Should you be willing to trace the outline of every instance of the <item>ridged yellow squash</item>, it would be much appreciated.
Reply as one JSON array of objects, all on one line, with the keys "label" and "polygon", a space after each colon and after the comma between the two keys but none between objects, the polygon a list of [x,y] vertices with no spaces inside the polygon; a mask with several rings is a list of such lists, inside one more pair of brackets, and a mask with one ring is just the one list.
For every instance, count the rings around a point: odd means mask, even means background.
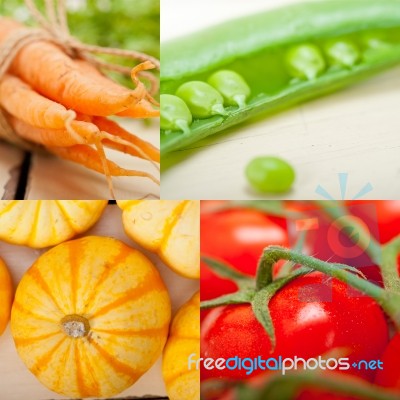
[{"label": "ridged yellow squash", "polygon": [[[196,361],[200,356],[200,299],[198,291],[187,303],[183,305],[174,318],[170,331],[170,334],[163,354],[162,373],[170,400],[200,400],[200,371],[196,369]],[[194,361],[189,366],[189,358]]]},{"label": "ridged yellow squash", "polygon": [[200,274],[200,201],[185,200],[181,201],[167,200],[154,201],[134,200],[125,200],[116,202],[123,211],[123,225],[128,236],[145,248],[158,254],[163,261],[178,274],[190,278],[199,278]]},{"label": "ridged yellow squash", "polygon": [[159,273],[150,261],[138,251],[131,248],[116,239],[91,236],[63,243],[43,254],[24,275],[17,289],[11,317],[11,329],[18,353],[27,366],[45,386],[57,393],[73,398],[96,397],[111,397],[129,387],[148,370],[161,354],[167,338],[170,319],[170,298]]},{"label": "ridged yellow squash", "polygon": [[4,200],[0,202],[0,240],[13,244],[24,245],[35,248],[42,248],[58,244],[73,237],[78,234],[88,230],[100,217],[107,204],[107,200],[41,200],[9,201]]},{"label": "ridged yellow squash", "polygon": [[10,274],[4,262],[0,258],[0,335],[3,333],[8,323],[10,316],[11,306],[12,302],[13,290],[12,282]]}]

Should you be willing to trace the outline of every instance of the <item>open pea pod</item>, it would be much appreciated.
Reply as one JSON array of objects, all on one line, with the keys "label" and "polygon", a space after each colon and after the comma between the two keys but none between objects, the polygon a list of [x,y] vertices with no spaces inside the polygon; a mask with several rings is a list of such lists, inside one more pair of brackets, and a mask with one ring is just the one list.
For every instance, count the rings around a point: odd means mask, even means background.
[{"label": "open pea pod", "polygon": [[168,42],[162,45],[161,100],[161,144],[162,154],[184,148],[206,137],[243,121],[261,112],[272,113],[308,99],[332,92],[400,62],[400,0],[326,0],[319,2],[298,4],[234,20],[185,37]]}]

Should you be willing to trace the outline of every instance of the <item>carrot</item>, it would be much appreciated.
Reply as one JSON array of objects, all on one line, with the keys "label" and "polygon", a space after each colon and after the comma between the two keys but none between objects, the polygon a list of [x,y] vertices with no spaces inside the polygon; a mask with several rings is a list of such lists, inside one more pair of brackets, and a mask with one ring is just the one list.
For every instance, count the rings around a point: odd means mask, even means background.
[{"label": "carrot", "polygon": [[[104,169],[102,161],[96,150],[88,146],[82,145],[76,145],[70,148],[51,147],[47,149],[52,153],[55,154],[64,159],[75,162],[95,171],[100,173],[104,173]],[[158,185],[160,184],[159,180],[149,173],[141,171],[129,170],[120,167],[111,161],[110,160],[106,160],[109,171],[111,176],[132,176],[148,178]]]},{"label": "carrot", "polygon": [[[133,91],[119,85],[100,73],[94,66],[79,60],[72,59],[59,47],[45,40],[41,40],[24,45],[13,60],[8,73],[0,80],[0,106],[17,137],[43,146],[50,152],[68,160],[73,161],[105,175],[112,195],[115,199],[111,176],[134,176],[147,177],[159,185],[159,180],[149,173],[121,168],[106,158],[104,146],[150,161],[159,171],[160,151],[147,142],[121,128],[117,123],[107,120],[105,116],[117,114],[125,111],[131,115],[134,109],[135,117],[146,117],[159,115],[159,111],[154,109],[147,99],[152,100],[145,86],[136,76],[141,72],[155,67],[149,60],[134,67],[130,73],[135,86]],[[17,22],[0,17],[0,45],[6,44],[7,38],[18,37],[21,29],[27,29]]]},{"label": "carrot", "polygon": [[[137,103],[130,106],[123,111],[116,114],[121,117],[142,118],[159,117],[159,110],[155,109],[147,100],[143,99]],[[114,84],[114,82],[101,73],[99,70],[90,63],[84,60],[75,60],[75,62],[81,70],[88,74],[91,74],[92,78],[97,80],[98,84],[103,85],[101,86],[106,87],[111,84]]]},{"label": "carrot", "polygon": [[[92,121],[101,131],[105,131],[110,133],[115,136],[119,137],[128,141],[134,144],[140,148],[150,159],[158,163],[160,162],[160,151],[156,147],[134,135],[127,131],[115,122],[103,117],[93,117]],[[105,145],[108,141],[103,141]]]},{"label": "carrot", "polygon": [[88,124],[80,121],[73,121],[71,124],[72,129],[81,137],[81,140],[76,141],[76,136],[71,136],[66,129],[50,129],[40,128],[30,125],[22,120],[19,119],[12,116],[8,116],[8,120],[11,126],[17,135],[26,140],[48,147],[70,147],[79,144],[83,144],[91,142],[91,138],[95,136],[98,132],[97,127],[92,124]]},{"label": "carrot", "polygon": [[[144,99],[141,99],[138,103],[130,105],[127,109],[121,112],[117,113],[117,115],[123,117],[140,118],[144,118],[159,117],[159,110],[155,109],[151,104],[151,103]],[[75,60],[75,62],[81,70],[88,74],[90,74],[92,78],[97,80],[98,84],[106,87],[111,84],[114,84],[114,82],[101,73],[99,70],[90,63],[84,60]],[[136,82],[138,85],[142,83]]]},{"label": "carrot", "polygon": [[[139,85],[133,91],[116,84],[108,84],[106,89],[98,84],[97,80],[86,73],[67,55],[57,46],[45,41],[39,41],[27,45],[18,53],[11,66],[11,71],[28,83],[38,92],[55,101],[84,114],[106,116],[116,114],[128,108],[144,98],[146,91],[143,84]],[[0,25],[0,44],[24,26],[12,20],[2,18]]]},{"label": "carrot", "polygon": [[121,112],[117,113],[117,116],[125,117],[138,118],[146,118],[157,117],[160,115],[160,111],[154,108],[151,104],[151,103],[144,99],[142,100],[141,100],[137,103],[128,107],[128,108]]},{"label": "carrot", "polygon": [[90,123],[89,117],[85,117],[85,121],[75,121],[71,122],[71,128],[80,136],[81,140],[76,141],[76,135],[71,135],[67,129],[45,129],[32,126],[23,121],[8,115],[8,120],[16,133],[23,139],[48,147],[70,147],[79,144],[97,144],[99,141],[107,147],[144,159],[159,162],[160,157],[159,150],[149,143],[126,131],[117,124],[102,117],[95,117],[105,121],[98,124]]},{"label": "carrot", "polygon": [[4,78],[0,81],[0,105],[11,114],[31,125],[42,128],[50,128],[59,129],[64,128],[67,123],[76,117],[75,111],[67,110],[64,106],[54,102],[38,94],[22,81],[12,75],[6,74]]}]

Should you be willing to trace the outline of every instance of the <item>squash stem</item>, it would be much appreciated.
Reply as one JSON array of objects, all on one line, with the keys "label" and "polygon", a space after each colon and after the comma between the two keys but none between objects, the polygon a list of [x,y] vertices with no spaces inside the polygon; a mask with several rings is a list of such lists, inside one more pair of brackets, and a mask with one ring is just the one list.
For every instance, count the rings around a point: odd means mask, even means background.
[{"label": "squash stem", "polygon": [[61,325],[62,329],[66,335],[72,338],[81,338],[87,336],[90,330],[90,326],[89,322],[85,317],[74,314],[70,314],[72,315],[67,315],[63,317],[61,321]]}]

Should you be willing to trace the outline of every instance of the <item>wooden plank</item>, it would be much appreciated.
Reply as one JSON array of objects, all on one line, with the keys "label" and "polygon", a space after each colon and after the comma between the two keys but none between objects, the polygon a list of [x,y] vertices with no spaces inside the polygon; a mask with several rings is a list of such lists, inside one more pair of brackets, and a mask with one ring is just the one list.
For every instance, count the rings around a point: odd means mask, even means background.
[{"label": "wooden plank", "polygon": [[[398,116],[398,105],[400,101],[400,68],[396,68],[333,95],[310,102],[268,118],[260,118],[230,129],[193,145],[190,149],[176,152],[163,162],[162,187],[162,198],[223,199],[238,199],[277,198],[272,196],[260,196],[250,189],[244,175],[245,166],[253,158],[260,155],[273,155],[289,160],[296,170],[297,179],[292,191],[278,197],[284,199],[323,199],[316,190],[319,185],[335,198],[341,198],[338,173],[348,173],[346,199],[355,196],[369,183],[373,189],[362,198],[398,199],[400,192],[400,134],[400,120]],[[233,2],[229,0],[217,0],[213,2],[213,11],[210,15],[208,2],[185,3],[178,0],[170,0],[162,16],[162,40],[166,40],[228,19],[300,0],[268,0],[245,2]]]},{"label": "wooden plank", "polygon": [[20,165],[22,164],[24,156],[24,152],[18,149],[14,146],[8,144],[4,142],[0,141],[0,199],[14,199],[17,188],[18,183],[20,174]]},{"label": "wooden plank", "polygon": [[[56,395],[44,387],[27,369],[18,356],[8,327],[6,331],[0,338],[0,400],[38,399],[42,400],[53,399],[65,399],[65,397]],[[109,205],[99,222],[86,235],[110,236],[121,240],[129,245],[142,251],[157,267],[169,291],[172,303],[173,313],[199,289],[199,282],[181,277],[164,265],[157,256],[143,249],[126,236],[123,230],[121,215],[121,210],[115,205]],[[0,256],[7,264],[11,271],[14,284],[17,284],[27,269],[44,250],[36,250],[21,246],[13,246],[0,241]],[[130,397],[135,398],[147,396],[163,399],[166,395],[164,384],[161,375],[161,357],[154,366],[131,387],[115,398],[120,399]]]},{"label": "wooden plank", "polygon": [[[49,155],[33,155],[27,190],[26,199],[107,199],[111,198],[105,177],[81,166]],[[156,199],[160,197],[160,188],[148,179],[139,177],[114,177],[113,181],[116,199],[136,199],[146,197]],[[106,150],[107,157],[122,167],[151,173],[159,179],[159,171],[148,162],[111,150]],[[148,141],[159,148],[159,125],[156,119],[150,126],[145,126],[143,121],[124,120],[123,124],[129,131]]]}]

